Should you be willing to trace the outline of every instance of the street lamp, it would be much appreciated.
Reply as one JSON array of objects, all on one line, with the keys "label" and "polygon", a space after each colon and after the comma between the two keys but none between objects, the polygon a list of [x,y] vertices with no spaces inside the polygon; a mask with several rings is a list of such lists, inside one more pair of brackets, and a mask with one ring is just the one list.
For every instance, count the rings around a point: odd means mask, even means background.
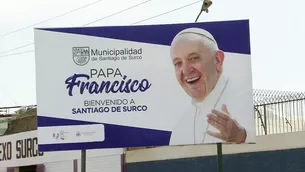
[{"label": "street lamp", "polygon": [[196,23],[198,19],[203,11],[205,11],[207,14],[209,12],[208,8],[214,3],[210,0],[204,0],[200,11],[195,21]]}]

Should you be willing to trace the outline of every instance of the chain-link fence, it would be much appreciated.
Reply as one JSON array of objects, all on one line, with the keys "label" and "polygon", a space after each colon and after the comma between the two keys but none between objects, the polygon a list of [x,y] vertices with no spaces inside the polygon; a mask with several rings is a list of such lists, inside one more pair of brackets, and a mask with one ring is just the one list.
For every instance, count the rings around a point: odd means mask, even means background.
[{"label": "chain-link fence", "polygon": [[[305,92],[299,92],[267,90],[255,89],[253,92],[254,100],[254,104],[256,127],[256,135],[262,135],[282,133],[300,131],[305,131]],[[2,112],[2,116],[6,112],[10,112],[14,109],[14,113],[21,114],[12,118],[8,120],[9,125],[7,133],[11,134],[23,130],[30,129],[36,129],[36,126],[29,126],[31,124],[36,125],[36,105],[21,107],[0,107],[0,111]],[[1,120],[0,123],[5,121]]]},{"label": "chain-link fence", "polygon": [[301,131],[305,131],[305,93],[303,92],[280,91],[268,90],[263,90],[257,89],[259,90],[254,90],[253,94],[254,98],[254,105],[256,125],[256,129],[257,135],[262,135],[283,133]]}]

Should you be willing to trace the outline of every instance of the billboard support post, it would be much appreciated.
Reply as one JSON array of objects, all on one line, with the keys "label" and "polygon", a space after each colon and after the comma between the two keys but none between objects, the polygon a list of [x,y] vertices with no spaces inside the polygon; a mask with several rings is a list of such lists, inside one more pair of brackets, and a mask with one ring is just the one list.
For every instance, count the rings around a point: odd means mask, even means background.
[{"label": "billboard support post", "polygon": [[81,150],[81,172],[86,172],[86,150],[84,149],[85,150]]},{"label": "billboard support post", "polygon": [[217,163],[217,172],[223,172],[222,167],[223,167],[222,156],[222,143],[217,143],[217,160],[218,158]]}]

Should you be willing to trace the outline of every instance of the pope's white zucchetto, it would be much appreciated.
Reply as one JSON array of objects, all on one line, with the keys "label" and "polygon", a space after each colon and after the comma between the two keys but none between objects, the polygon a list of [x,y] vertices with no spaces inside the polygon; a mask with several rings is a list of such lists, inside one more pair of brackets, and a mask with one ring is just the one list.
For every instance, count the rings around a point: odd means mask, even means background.
[{"label": "pope's white zucchetto", "polygon": [[173,40],[176,40],[176,38],[183,34],[187,33],[191,33],[203,36],[207,38],[213,42],[217,45],[217,42],[211,33],[203,29],[199,28],[189,28],[185,29],[181,31],[175,36]]}]

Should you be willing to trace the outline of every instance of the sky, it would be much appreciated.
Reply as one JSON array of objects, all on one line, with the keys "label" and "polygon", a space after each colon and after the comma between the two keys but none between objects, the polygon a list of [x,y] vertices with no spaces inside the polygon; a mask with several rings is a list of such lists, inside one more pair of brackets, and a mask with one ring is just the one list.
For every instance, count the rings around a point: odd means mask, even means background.
[{"label": "sky", "polygon": [[[34,43],[34,35],[33,28],[38,27],[66,27],[93,26],[105,26],[130,25],[136,23],[138,25],[184,23],[194,22],[203,2],[196,0],[103,0],[99,1],[95,0],[29,0],[25,1],[21,0],[0,0],[0,97],[0,107],[13,106],[20,106],[36,104],[36,83]],[[198,22],[220,21],[244,19],[250,19],[251,53],[252,63],[253,89],[260,89],[284,90],[293,91],[302,91],[305,87],[305,83],[302,78],[305,73],[303,48],[305,37],[305,20],[300,18],[305,14],[304,8],[305,1],[299,0],[292,0],[288,1],[280,0],[270,0],[266,1],[252,0],[213,0],[213,4],[209,9],[209,13],[202,13]],[[136,5],[138,6],[115,15],[111,15],[123,10]],[[7,52],[5,52],[25,45],[29,45],[22,48]],[[170,12],[165,15],[158,15],[166,12]],[[186,6],[175,11],[171,10]]]}]

